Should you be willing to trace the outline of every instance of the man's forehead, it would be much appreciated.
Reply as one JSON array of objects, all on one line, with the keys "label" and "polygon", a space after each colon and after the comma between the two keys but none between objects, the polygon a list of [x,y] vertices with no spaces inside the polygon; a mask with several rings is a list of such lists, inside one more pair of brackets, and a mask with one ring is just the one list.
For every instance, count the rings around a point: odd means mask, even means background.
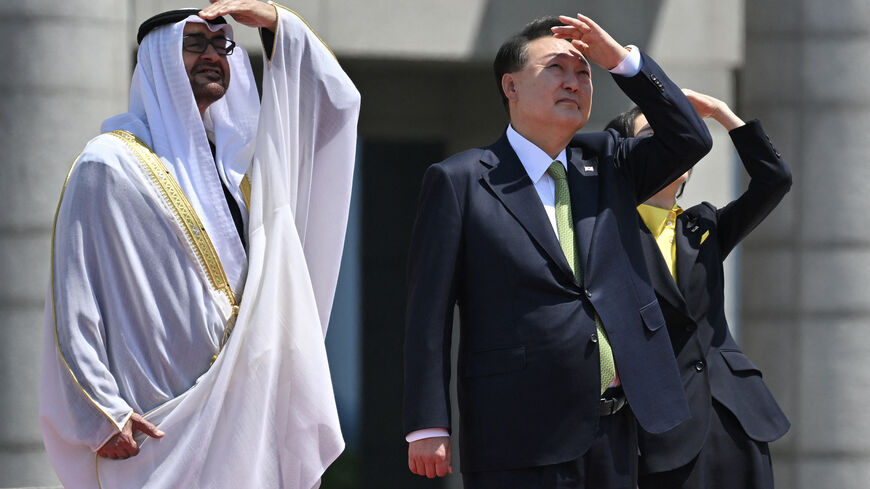
[{"label": "man's forehead", "polygon": [[194,22],[187,22],[184,27],[183,32],[184,35],[193,34],[202,34],[209,38],[213,38],[226,37],[223,29],[212,30],[207,24],[193,21]]},{"label": "man's forehead", "polygon": [[582,54],[567,40],[547,36],[529,42],[528,46],[530,57],[542,59],[549,59],[561,57],[566,57],[575,59],[588,66],[588,62]]}]

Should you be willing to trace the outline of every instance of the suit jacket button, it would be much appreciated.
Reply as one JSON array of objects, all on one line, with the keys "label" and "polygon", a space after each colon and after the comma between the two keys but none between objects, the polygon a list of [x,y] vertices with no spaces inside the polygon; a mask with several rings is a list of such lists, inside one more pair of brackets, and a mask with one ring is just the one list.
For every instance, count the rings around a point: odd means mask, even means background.
[{"label": "suit jacket button", "polygon": [[685,326],[685,330],[690,333],[695,331],[697,328],[697,327],[694,323],[690,323]]},{"label": "suit jacket button", "polygon": [[590,340],[592,343],[596,343],[598,342],[598,338],[596,333],[594,333],[590,335]]},{"label": "suit jacket button", "polygon": [[587,298],[591,298],[592,294],[588,289],[585,289],[584,291]]},{"label": "suit jacket button", "polygon": [[695,363],[695,367],[696,371],[700,372],[704,370],[705,368],[705,364],[704,362],[699,360]]}]

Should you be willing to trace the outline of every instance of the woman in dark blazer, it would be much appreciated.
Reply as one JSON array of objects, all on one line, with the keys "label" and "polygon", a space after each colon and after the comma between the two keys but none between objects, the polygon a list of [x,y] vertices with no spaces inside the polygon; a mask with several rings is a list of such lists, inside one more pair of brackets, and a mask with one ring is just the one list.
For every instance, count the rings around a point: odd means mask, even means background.
[{"label": "woman in dark blazer", "polygon": [[[773,489],[773,477],[768,443],[784,435],[791,426],[762,380],[761,373],[732,338],[725,318],[723,261],[736,245],[770,213],[788,191],[792,181],[790,172],[756,119],[745,124],[725,103],[707,95],[686,91],[688,98],[702,117],[714,119],[727,129],[751,181],[744,194],[721,209],[705,202],[684,210],[676,205],[676,199],[688,177],[688,172],[638,207],[642,247],[653,284],[665,318],[692,415],[691,419],[671,431],[655,435],[639,431],[639,489]],[[642,113],[633,108],[607,125],[627,136],[643,137],[652,133]]]}]

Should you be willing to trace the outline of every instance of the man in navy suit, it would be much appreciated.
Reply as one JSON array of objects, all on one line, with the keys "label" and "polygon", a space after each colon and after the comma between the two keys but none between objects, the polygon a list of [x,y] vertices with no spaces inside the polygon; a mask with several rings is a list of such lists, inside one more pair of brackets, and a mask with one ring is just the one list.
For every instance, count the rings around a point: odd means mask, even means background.
[{"label": "man in navy suit", "polygon": [[[635,207],[692,166],[711,148],[710,134],[685,97],[654,62],[635,47],[623,47],[591,19],[581,16],[538,19],[503,44],[494,63],[496,80],[511,121],[505,135],[489,147],[467,150],[429,168],[425,175],[409,259],[409,292],[406,329],[404,420],[411,472],[432,478],[452,471],[449,437],[452,318],[455,304],[460,310],[460,349],[457,367],[463,480],[466,488],[636,488],[636,422],[649,432],[664,432],[686,419],[689,414],[664,321],[647,273],[639,240]],[[621,138],[614,131],[574,136],[588,122],[592,91],[589,62],[610,70],[616,83],[647,115],[656,135],[640,140]]]}]

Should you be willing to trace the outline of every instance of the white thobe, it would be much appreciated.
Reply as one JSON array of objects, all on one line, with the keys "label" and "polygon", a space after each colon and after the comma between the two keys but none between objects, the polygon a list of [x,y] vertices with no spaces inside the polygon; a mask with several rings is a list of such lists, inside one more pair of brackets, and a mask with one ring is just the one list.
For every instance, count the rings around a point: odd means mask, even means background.
[{"label": "white thobe", "polygon": [[[124,141],[108,133],[97,137],[86,146],[70,173],[57,213],[52,248],[52,279],[48,295],[40,413],[46,449],[65,487],[254,487],[311,488],[343,448],[323,342],[337,278],[350,198],[359,95],[328,49],[296,14],[279,7],[279,24],[272,58],[265,61],[263,99],[253,123],[234,119],[234,100],[251,104],[251,74],[233,70],[226,104],[209,107],[217,147],[218,175],[237,197],[242,174],[248,173],[251,183],[247,260],[236,246],[237,236],[215,175],[205,179],[207,143],[201,121],[192,133],[172,141],[172,124],[189,128],[192,97],[176,103],[181,115],[169,122],[156,120],[147,96],[131,101],[131,112],[107,122],[107,129],[127,130],[152,147],[210,237],[219,262],[216,269],[178,214],[179,197],[167,194]],[[142,413],[167,434],[161,439],[140,439],[140,454],[126,460],[100,459],[93,452],[118,431],[133,412]],[[230,339],[221,347],[233,311],[231,295],[214,284],[221,271],[241,306]],[[158,35],[177,43],[179,59],[181,23]],[[177,62],[166,70],[178,77]]]}]

